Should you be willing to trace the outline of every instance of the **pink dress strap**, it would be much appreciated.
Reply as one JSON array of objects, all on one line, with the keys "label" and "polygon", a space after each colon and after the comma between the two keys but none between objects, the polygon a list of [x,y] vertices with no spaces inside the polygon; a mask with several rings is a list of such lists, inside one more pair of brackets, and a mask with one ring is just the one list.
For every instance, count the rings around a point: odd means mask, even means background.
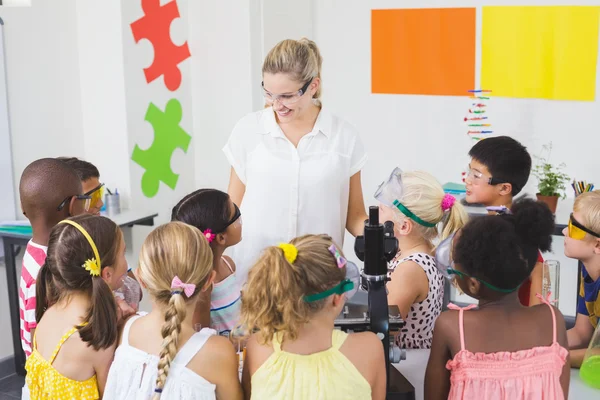
[{"label": "pink dress strap", "polygon": [[547,297],[546,299],[542,298],[544,297],[538,293],[536,296],[538,298],[545,304],[549,306],[552,315],[553,321],[553,344],[558,342],[557,341],[556,316],[555,313],[554,308],[551,303],[556,301],[550,301],[551,293],[552,292],[548,292]]},{"label": "pink dress strap", "polygon": [[466,310],[470,310],[477,307],[477,305],[476,304],[472,304],[466,307],[462,308],[452,303],[448,303],[448,309],[454,310],[458,310],[459,312],[459,327],[461,347],[461,350],[465,350],[464,327],[464,311]]}]

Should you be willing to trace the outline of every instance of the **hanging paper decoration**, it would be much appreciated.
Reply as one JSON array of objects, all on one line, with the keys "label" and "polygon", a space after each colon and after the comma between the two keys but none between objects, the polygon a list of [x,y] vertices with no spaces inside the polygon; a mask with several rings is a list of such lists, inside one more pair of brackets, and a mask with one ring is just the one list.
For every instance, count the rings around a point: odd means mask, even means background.
[{"label": "hanging paper decoration", "polygon": [[491,123],[489,123],[487,113],[488,102],[490,99],[489,95],[492,90],[476,89],[473,90],[469,90],[470,96],[469,98],[474,101],[468,111],[468,115],[464,119],[467,125],[467,134],[474,140],[478,141],[493,133],[491,129]]}]

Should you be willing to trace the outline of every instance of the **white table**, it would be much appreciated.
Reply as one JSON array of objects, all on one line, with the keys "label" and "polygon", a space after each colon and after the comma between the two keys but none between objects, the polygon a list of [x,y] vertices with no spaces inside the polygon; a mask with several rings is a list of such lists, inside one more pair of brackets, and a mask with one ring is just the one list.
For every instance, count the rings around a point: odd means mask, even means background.
[{"label": "white table", "polygon": [[[16,259],[18,252],[16,249],[27,246],[28,241],[31,239],[31,235],[15,233],[0,232],[0,242],[3,246],[4,250],[10,312],[11,316],[11,325],[13,340],[13,348],[15,359],[15,368],[17,374],[24,376],[25,355],[22,349],[20,338],[20,327],[18,285]],[[158,216],[158,213],[139,210],[123,210],[120,214],[114,215],[105,215],[122,228],[137,225],[151,226],[154,225],[154,218]]]},{"label": "white table", "polygon": [[[430,350],[412,350],[408,349],[406,359],[394,365],[406,378],[415,388],[415,400],[422,400],[424,397],[424,376],[429,356]],[[585,400],[600,399],[600,390],[591,388],[584,383],[579,376],[579,369],[571,369],[571,378],[569,392],[569,399],[578,400]]]}]

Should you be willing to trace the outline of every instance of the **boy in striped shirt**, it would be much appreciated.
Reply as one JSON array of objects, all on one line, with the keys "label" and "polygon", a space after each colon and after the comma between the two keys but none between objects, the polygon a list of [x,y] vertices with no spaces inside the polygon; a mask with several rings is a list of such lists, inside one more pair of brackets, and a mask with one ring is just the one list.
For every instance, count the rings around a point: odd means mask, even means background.
[{"label": "boy in striped shirt", "polygon": [[31,354],[32,349],[31,345],[33,334],[37,324],[35,318],[36,296],[36,278],[46,259],[47,246],[51,229],[60,221],[70,216],[84,213],[89,206],[89,196],[83,195],[82,185],[76,173],[71,167],[57,159],[45,158],[35,161],[25,168],[21,177],[19,189],[22,212],[29,220],[32,226],[33,236],[29,242],[24,254],[19,288],[20,322],[20,334],[23,349],[27,357]]}]

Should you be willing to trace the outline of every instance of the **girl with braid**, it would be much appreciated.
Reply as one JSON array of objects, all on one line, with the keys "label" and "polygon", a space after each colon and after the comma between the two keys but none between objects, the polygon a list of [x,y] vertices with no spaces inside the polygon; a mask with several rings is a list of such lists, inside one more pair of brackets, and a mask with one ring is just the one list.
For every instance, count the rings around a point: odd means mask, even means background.
[{"label": "girl with braid", "polygon": [[194,313],[203,292],[210,288],[215,278],[212,252],[206,237],[195,227],[179,222],[171,222],[157,228],[147,237],[140,252],[139,265],[135,272],[141,285],[147,289],[152,301],[152,310],[148,315],[131,317],[125,325],[109,374],[104,399],[145,399],[177,400],[242,399],[242,391],[238,376],[238,360],[233,347],[227,338],[218,336],[214,330],[205,328],[195,333],[193,322]]}]

